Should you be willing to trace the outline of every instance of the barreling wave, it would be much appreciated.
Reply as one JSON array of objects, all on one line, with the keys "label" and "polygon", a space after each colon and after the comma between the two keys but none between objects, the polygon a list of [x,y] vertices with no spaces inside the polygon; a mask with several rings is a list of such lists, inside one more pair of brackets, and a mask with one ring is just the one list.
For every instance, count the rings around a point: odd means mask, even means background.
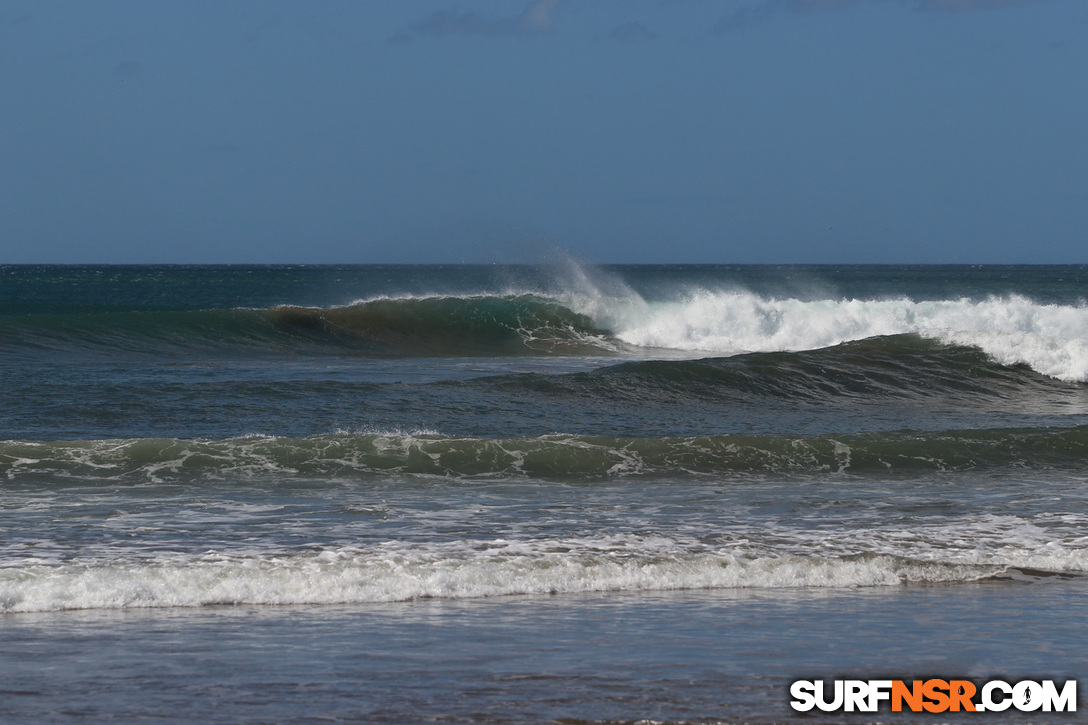
[{"label": "barreling wave", "polygon": [[931,432],[905,431],[847,435],[726,435],[673,438],[632,438],[559,434],[505,439],[448,436],[435,433],[338,433],[301,438],[249,437],[220,440],[190,439],[143,439],[67,441],[7,441],[0,443],[0,475],[10,481],[72,480],[128,483],[236,479],[261,476],[337,478],[400,475],[418,475],[457,478],[525,478],[549,480],[600,479],[630,477],[789,475],[910,475],[938,471],[981,471],[1007,468],[1080,470],[1088,453],[1088,426],[1053,429],[995,429]]},{"label": "barreling wave", "polygon": [[499,296],[437,297],[370,300],[336,308],[277,307],[267,313],[278,330],[295,335],[313,335],[390,354],[466,355],[573,354],[615,352],[618,344],[589,318],[556,301],[533,295],[503,295]]},{"label": "barreling wave", "polygon": [[233,351],[240,349],[389,356],[424,356],[589,355],[624,354],[641,357],[693,357],[818,350],[864,339],[909,335],[981,350],[1001,365],[1023,364],[1044,375],[1066,381],[1088,381],[1088,307],[1084,305],[1041,304],[1021,296],[916,301],[906,297],[867,300],[774,298],[745,291],[691,290],[665,301],[647,301],[630,290],[615,296],[584,292],[552,295],[515,293],[370,299],[328,308],[282,306],[260,309],[185,311],[121,311],[57,315],[36,314],[0,318],[0,350],[85,348],[158,354],[168,350]]},{"label": "barreling wave", "polygon": [[497,296],[394,298],[361,301],[348,305],[324,308],[291,306],[252,309],[181,311],[126,311],[57,315],[34,315],[0,319],[0,333],[10,347],[56,350],[75,347],[115,351],[158,353],[187,350],[230,353],[243,350],[357,354],[383,356],[437,355],[476,355],[483,356],[604,353],[613,352],[622,344],[610,338],[587,317],[555,301],[532,295],[501,295]]}]

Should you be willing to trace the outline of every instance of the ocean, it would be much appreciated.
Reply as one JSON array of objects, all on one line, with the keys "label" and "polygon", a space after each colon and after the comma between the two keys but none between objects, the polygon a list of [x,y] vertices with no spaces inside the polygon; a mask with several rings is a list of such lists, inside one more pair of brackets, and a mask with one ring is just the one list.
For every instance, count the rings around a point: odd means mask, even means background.
[{"label": "ocean", "polygon": [[0,721],[514,723],[1084,722],[1081,713],[800,713],[791,708],[790,684],[798,679],[1079,679],[1088,668],[1088,266],[594,266],[565,262],[547,266],[0,266]]}]

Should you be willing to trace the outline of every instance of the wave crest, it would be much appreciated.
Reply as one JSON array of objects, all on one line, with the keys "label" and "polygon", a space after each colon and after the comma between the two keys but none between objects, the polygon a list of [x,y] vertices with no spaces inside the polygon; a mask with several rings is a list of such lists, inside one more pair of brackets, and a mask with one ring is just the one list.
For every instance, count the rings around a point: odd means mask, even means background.
[{"label": "wave crest", "polygon": [[891,299],[802,299],[767,297],[747,291],[689,290],[669,300],[649,301],[629,290],[610,296],[585,290],[567,294],[492,294],[366,299],[344,306],[326,308],[283,306],[257,310],[158,311],[38,315],[0,319],[0,333],[8,343],[1,352],[30,348],[53,350],[68,347],[161,354],[169,350],[232,351],[239,349],[388,356],[620,355],[666,357],[729,356],[747,353],[811,351],[861,340],[911,334],[949,344],[979,348],[1003,365],[1024,364],[1045,375],[1066,381],[1088,381],[1088,305],[1042,304],[1018,295],[980,299],[913,300],[904,296]]},{"label": "wave crest", "polygon": [[1023,363],[1046,375],[1068,381],[1088,380],[1088,305],[1041,304],[1021,296],[916,301],[906,297],[873,300],[845,299],[808,300],[765,297],[746,291],[719,291],[695,290],[674,301],[650,303],[634,297],[614,304],[594,303],[591,317],[623,342],[637,347],[726,355],[761,352],[813,350],[869,338],[913,334],[943,342],[980,348],[1003,364]]},{"label": "wave crest", "polygon": [[292,334],[316,335],[350,344],[361,344],[373,351],[391,354],[508,355],[540,353],[569,354],[615,350],[615,346],[606,339],[607,333],[594,325],[591,319],[556,301],[533,295],[505,295],[499,296],[388,298],[360,301],[347,306],[328,308],[276,307],[266,313],[276,328]]}]

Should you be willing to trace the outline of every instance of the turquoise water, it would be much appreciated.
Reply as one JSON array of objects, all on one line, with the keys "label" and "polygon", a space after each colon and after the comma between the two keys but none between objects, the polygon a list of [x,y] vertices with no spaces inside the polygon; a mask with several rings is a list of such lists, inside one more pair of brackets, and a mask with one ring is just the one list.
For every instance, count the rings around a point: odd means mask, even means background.
[{"label": "turquoise water", "polygon": [[811,677],[1083,678],[1088,555],[1088,314],[1085,267],[564,267],[0,267],[0,641],[1,717],[11,721],[168,720],[178,713],[213,722],[301,721],[325,717],[356,721],[548,722],[552,721],[777,722],[809,719],[788,709],[788,682]]}]

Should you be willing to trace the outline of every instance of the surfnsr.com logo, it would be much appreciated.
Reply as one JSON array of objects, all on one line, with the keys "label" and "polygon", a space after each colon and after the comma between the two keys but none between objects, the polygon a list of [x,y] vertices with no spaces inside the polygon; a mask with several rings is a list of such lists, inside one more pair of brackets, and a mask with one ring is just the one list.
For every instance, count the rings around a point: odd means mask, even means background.
[{"label": "surfnsr.com logo", "polygon": [[892,712],[1001,712],[1011,708],[1023,712],[1077,712],[1077,684],[1075,680],[1067,680],[1060,686],[1051,680],[1027,680],[1011,683],[1000,680],[991,680],[979,686],[968,680],[927,679],[910,681],[898,680],[834,680],[826,686],[824,680],[801,680],[793,682],[790,689],[792,708],[797,711],[807,712],[815,708],[822,711],[877,712],[883,703],[888,703]]}]

